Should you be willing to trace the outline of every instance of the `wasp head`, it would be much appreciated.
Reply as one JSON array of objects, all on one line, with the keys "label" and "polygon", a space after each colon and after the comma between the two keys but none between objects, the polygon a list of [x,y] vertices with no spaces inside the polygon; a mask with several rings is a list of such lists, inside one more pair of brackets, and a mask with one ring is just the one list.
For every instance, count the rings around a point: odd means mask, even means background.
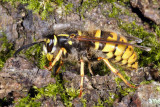
[{"label": "wasp head", "polygon": [[56,38],[55,34],[53,39],[53,35],[52,38],[48,38],[44,40],[45,42],[45,44],[43,46],[43,53],[48,57],[46,58],[50,61],[52,61],[53,57],[53,53],[56,51],[57,47],[57,36]]}]

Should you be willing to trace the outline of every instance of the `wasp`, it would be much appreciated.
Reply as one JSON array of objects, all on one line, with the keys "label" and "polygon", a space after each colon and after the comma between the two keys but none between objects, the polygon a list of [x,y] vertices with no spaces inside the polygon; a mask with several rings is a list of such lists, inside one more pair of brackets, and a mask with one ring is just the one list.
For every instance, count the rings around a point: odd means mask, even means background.
[{"label": "wasp", "polygon": [[[43,43],[43,51],[46,56],[48,60],[52,62],[47,69],[50,70],[53,68],[57,61],[62,60],[60,61],[62,64],[64,59],[65,61],[65,58],[69,58],[72,62],[73,59],[79,62],[80,62],[80,74],[81,78],[80,85],[80,92],[79,97],[81,97],[83,88],[84,68],[85,63],[88,63],[88,67],[91,74],[93,74],[92,70],[91,69],[90,62],[99,61],[103,61],[112,72],[120,77],[124,82],[127,86],[134,88],[136,88],[136,87],[132,85],[122,76],[118,70],[114,68],[110,62],[114,63],[129,69],[137,70],[138,68],[137,54],[134,50],[134,47],[139,47],[146,50],[149,49],[142,46],[137,45],[129,43],[125,37],[116,33],[108,31],[103,31],[98,29],[91,32],[87,31],[82,31],[78,30],[73,32],[69,32],[64,34],[59,34],[49,35],[44,39],[34,43],[22,46],[22,47],[15,52],[15,57],[22,49],[27,48],[34,45],[39,43]],[[59,67],[56,72],[57,74],[59,71]],[[55,57],[54,58],[54,53],[56,53]]]}]

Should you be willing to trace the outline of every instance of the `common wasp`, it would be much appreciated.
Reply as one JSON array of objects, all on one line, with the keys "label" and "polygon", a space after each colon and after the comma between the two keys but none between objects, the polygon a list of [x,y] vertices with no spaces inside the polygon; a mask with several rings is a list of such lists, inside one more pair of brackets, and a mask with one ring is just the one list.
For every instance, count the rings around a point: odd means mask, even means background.
[{"label": "common wasp", "polygon": [[[139,47],[146,50],[149,50],[149,48],[129,43],[125,37],[113,32],[108,31],[96,30],[95,30],[91,32],[87,31],[82,31],[78,30],[76,31],[70,32],[63,34],[57,34],[49,35],[44,39],[34,43],[22,46],[22,47],[15,52],[15,55],[23,49],[34,45],[39,43],[43,43],[43,49],[44,53],[49,61],[53,61],[52,62],[49,66],[50,67],[45,67],[49,70],[53,69],[52,68],[56,63],[56,62],[60,60],[61,65],[66,58],[68,58],[71,60],[73,59],[80,63],[80,73],[81,77],[80,86],[80,92],[79,97],[81,97],[83,88],[84,68],[85,63],[88,63],[88,67],[91,74],[93,74],[92,70],[91,69],[91,62],[101,61],[105,61],[104,62],[112,72],[120,77],[124,82],[124,83],[130,87],[135,88],[135,86],[131,85],[118,71],[118,70],[113,67],[110,63],[111,62],[119,65],[129,69],[137,70],[138,68],[138,64],[136,52],[134,51],[134,47]],[[57,53],[55,57],[54,57],[53,53]],[[60,68],[60,66],[57,71],[55,72],[58,73]]]}]

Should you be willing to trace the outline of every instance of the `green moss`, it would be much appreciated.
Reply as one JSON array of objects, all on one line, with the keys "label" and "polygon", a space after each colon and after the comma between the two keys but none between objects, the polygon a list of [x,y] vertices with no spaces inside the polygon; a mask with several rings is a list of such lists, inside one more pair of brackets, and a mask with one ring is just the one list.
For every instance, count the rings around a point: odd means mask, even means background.
[{"label": "green moss", "polygon": [[153,27],[155,30],[156,35],[159,37],[160,37],[160,27],[156,25],[153,25]]},{"label": "green moss", "polygon": [[154,0],[152,1],[153,5],[157,5],[159,1],[158,0]]},{"label": "green moss", "polygon": [[[122,79],[121,80],[118,76],[117,78],[116,76],[115,81],[118,87],[118,92],[122,94],[121,95],[125,96],[132,92],[134,92],[136,89],[130,87],[122,88],[120,84],[120,82],[123,82]],[[120,71],[122,72],[120,72],[127,81],[130,82],[130,77],[126,75],[125,71],[121,70]]]},{"label": "green moss", "polygon": [[65,13],[68,14],[70,13],[68,12],[72,12],[73,4],[71,3],[69,3],[65,5]]},{"label": "green moss", "polygon": [[129,3],[131,1],[129,0],[98,0],[101,2],[105,2],[112,3],[116,2],[121,3],[119,2],[125,3]]},{"label": "green moss", "polygon": [[66,81],[60,81],[59,77],[58,76],[56,83],[57,84],[59,89],[59,93],[63,102],[65,106],[70,107],[72,107],[72,102],[71,101],[75,98],[77,98],[79,94],[79,90],[75,90],[74,88],[68,88],[64,89],[64,82]]},{"label": "green moss", "polygon": [[39,99],[43,96],[48,97],[54,97],[52,96],[56,97],[57,93],[59,92],[59,88],[58,85],[54,84],[51,84],[47,85],[47,87],[44,87],[39,89],[35,87],[35,89],[36,89],[38,93],[35,98],[38,99]]},{"label": "green moss", "polygon": [[[15,6],[16,9],[18,3],[25,4],[26,9],[32,10],[33,12],[34,13],[39,15],[42,19],[46,19],[49,15],[54,13],[54,10],[60,7],[64,7],[62,6],[66,7],[64,8],[64,12],[67,14],[72,11],[73,5],[72,3],[68,3],[64,0],[53,0],[55,1],[49,0],[42,0],[44,1],[36,0],[1,0],[4,2],[8,2],[14,6]],[[67,3],[64,3],[65,2]]]},{"label": "green moss", "polygon": [[99,3],[98,0],[85,0],[87,1],[83,1],[81,6],[77,8],[77,12],[80,13],[81,17],[84,18],[84,14],[86,11],[90,11],[95,8],[98,4]]},{"label": "green moss", "polygon": [[[119,13],[117,11],[121,10],[119,9],[113,4],[112,3],[113,7],[112,10],[109,14],[108,16],[111,17],[116,18],[119,24],[119,27],[127,32],[129,36],[130,35],[135,36],[142,39],[144,41],[140,44],[139,45],[151,47],[153,49],[149,52],[147,52],[136,48],[135,50],[136,50],[139,56],[139,60],[140,66],[145,66],[154,62],[155,66],[153,67],[158,67],[160,64],[159,59],[160,61],[160,43],[158,43],[157,38],[154,33],[151,33],[145,30],[144,30],[143,26],[135,25],[137,24],[133,21],[134,22],[130,23],[125,22],[118,18]],[[153,26],[154,30],[155,28],[156,35],[160,36],[160,33],[159,26]],[[127,12],[124,12],[123,14],[121,11],[121,14],[131,15]]]},{"label": "green moss", "polygon": [[[17,107],[20,106],[26,105],[30,107],[30,106],[34,106],[38,107],[42,104],[38,101],[42,98],[47,98],[49,97],[54,99],[52,100],[56,100],[56,96],[59,95],[60,95],[60,96],[62,100],[64,105],[68,107],[72,107],[72,102],[71,102],[73,99],[78,97],[79,93],[79,91],[74,89],[75,88],[66,88],[65,90],[64,86],[64,82],[63,84],[64,81],[60,81],[59,78],[59,76],[56,77],[57,81],[56,79],[56,84],[50,84],[45,87],[41,88],[34,87],[35,91],[36,89],[37,95],[36,93],[35,97],[31,97],[29,94],[27,97],[20,99],[17,103]],[[85,102],[84,100],[81,102]]]},{"label": "green moss", "polygon": [[[119,14],[120,9],[115,6],[117,5],[113,4],[113,8],[111,12],[109,13],[109,17],[111,17],[116,18],[119,22],[119,27],[124,30],[130,35],[136,36],[144,40],[143,41],[140,45],[152,47],[152,49],[150,52],[146,52],[142,50],[136,48],[137,54],[138,52],[140,66],[146,66],[149,64],[154,62],[156,68],[160,65],[159,59],[160,61],[160,43],[158,43],[157,39],[156,34],[159,38],[160,36],[160,28],[157,26],[153,26],[154,30],[155,28],[156,35],[152,33],[149,32],[145,30],[142,26],[138,26],[135,22],[130,23],[124,22],[117,17],[118,15],[122,13],[121,11]],[[19,104],[24,104],[35,105],[35,104],[39,105],[41,103],[37,102],[35,102],[43,96],[50,97],[56,96],[58,94],[60,95],[65,105],[72,106],[71,102],[74,98],[78,96],[78,91],[72,88],[70,89],[64,89],[63,84],[57,80],[57,84],[50,84],[47,86],[43,88],[37,89],[39,88],[34,88],[36,89],[38,93],[34,99],[29,96],[21,100]],[[20,0],[2,0],[4,1],[8,1],[14,3],[15,1],[19,2],[26,3],[28,4],[27,8],[40,15],[43,19],[46,18],[49,13],[53,11],[56,7],[56,6],[60,6],[64,5],[62,0],[57,0],[53,2],[49,0],[47,1],[41,2],[37,0],[22,1]],[[34,45],[34,46],[27,50],[26,52],[26,56],[31,59],[32,56],[32,60],[36,62],[40,68],[43,68],[46,64],[46,56],[42,55],[41,52],[41,46],[37,45]],[[86,11],[91,10],[97,6],[99,1],[95,0],[85,0],[87,1],[83,1],[82,6],[78,8],[78,10],[82,16],[83,18],[84,16],[83,15]],[[123,88],[118,84],[123,81],[118,77],[115,80],[119,88],[119,92],[124,96],[129,94],[129,93],[134,91],[134,89],[130,88]],[[74,4],[68,3],[65,7],[66,14],[69,14],[70,10],[71,12]],[[106,102],[110,105],[112,105],[114,100],[114,98],[110,97],[104,102]],[[126,79],[126,80],[130,80],[130,78],[126,75],[124,71],[120,69],[120,70],[122,74]],[[104,103],[100,100],[99,99],[97,106],[103,106]],[[129,0],[121,0],[119,1],[122,5],[123,2],[128,4]],[[107,2],[114,3],[112,2],[117,2],[117,0],[107,0]],[[86,100],[82,99],[84,106],[86,106]],[[101,68],[103,69],[101,73],[104,71],[106,71],[106,67]],[[3,64],[0,64],[0,66],[3,65],[5,60],[2,60]],[[129,14],[129,12],[125,13],[123,14]],[[110,96],[114,96],[111,93]]]},{"label": "green moss", "polygon": [[23,52],[27,58],[28,59],[36,64],[39,68],[43,69],[45,68],[43,67],[48,65],[48,62],[45,54],[44,56],[42,53],[42,44],[37,44],[32,46],[26,50],[23,51]]},{"label": "green moss", "polygon": [[109,92],[109,97],[103,102],[106,103],[110,106],[112,106],[116,98],[117,100],[118,96],[118,95],[114,93]]},{"label": "green moss", "polygon": [[156,89],[160,94],[160,86],[157,86]]},{"label": "green moss", "polygon": [[152,81],[142,81],[140,84],[140,85],[149,84],[154,80],[150,80]]},{"label": "green moss", "polygon": [[[111,18],[115,18],[118,22],[120,20],[119,17],[119,16],[126,15],[130,16],[131,15],[129,10],[127,9],[124,10],[124,9],[125,8],[129,8],[130,4],[129,1],[125,0],[127,1],[124,0],[126,2],[122,2],[124,1],[122,0],[118,1],[117,0],[115,4],[115,2],[110,2],[111,7],[112,5],[112,10],[108,10],[102,14],[105,14],[103,15],[110,17]],[[125,7],[124,8],[122,8],[120,7]]]},{"label": "green moss", "polygon": [[[137,52],[139,56],[139,65],[141,66],[145,66],[149,64],[153,64],[154,62],[154,67],[159,67],[160,65],[160,44],[157,39],[156,35],[153,33],[147,32],[149,31],[143,30],[145,29],[141,26],[136,25],[135,22],[131,22],[133,23],[123,23],[120,25],[118,26],[123,29],[130,35],[136,36],[142,39],[143,41],[140,45],[148,47],[152,48],[151,49],[151,51],[147,52],[140,49],[136,49]],[[156,26],[155,29],[155,31],[158,36],[160,35],[160,31],[158,26]]]},{"label": "green moss", "polygon": [[[47,16],[51,14],[53,14],[54,9],[57,9],[59,7],[65,7],[64,10],[65,13],[68,14],[70,13],[68,12],[72,12],[73,5],[72,3],[68,3],[68,1],[64,0],[53,0],[55,1],[49,0],[42,1],[36,0],[3,0],[3,2],[8,2],[15,6],[15,8],[18,3],[27,4],[26,8],[33,11],[33,13],[35,13],[41,16],[42,19],[46,19]],[[119,0],[121,1],[115,0],[86,0],[82,2],[81,6],[77,8],[77,12],[81,14],[82,18],[84,18],[84,15],[83,14],[87,11],[89,11],[93,9],[101,2],[106,3],[104,2],[112,3],[113,5],[113,9],[109,16],[111,17],[114,16],[115,18],[115,14],[118,14],[118,8],[115,8],[114,3],[115,2],[119,3],[119,4],[123,5],[128,3],[129,5],[129,0]]]},{"label": "green moss", "polygon": [[112,4],[112,11],[111,12],[107,11],[109,12],[108,16],[111,17],[116,18],[120,13],[121,15],[121,9],[116,7],[115,4]]},{"label": "green moss", "polygon": [[[46,0],[42,1],[38,0],[1,0],[4,2],[8,2],[15,6],[16,9],[17,2],[23,4],[27,4],[26,9],[32,10],[33,12],[34,13],[35,13],[41,16],[42,19],[46,19],[46,17],[52,13],[54,12],[52,11],[58,7],[61,7],[63,5],[64,1],[62,0],[53,0],[55,1],[50,0]],[[71,5],[70,3],[66,6],[65,10],[68,12],[70,9]]]},{"label": "green moss", "polygon": [[34,0],[1,0],[4,2],[9,2],[10,3],[16,7],[18,1],[18,3],[20,3],[24,4],[28,4],[26,8],[33,11],[33,12],[38,14],[41,15],[42,19],[46,17],[48,13],[53,11],[53,9],[52,5],[53,5],[51,1],[49,0],[44,1]]},{"label": "green moss", "polygon": [[82,97],[80,101],[83,103],[83,107],[87,107],[86,102],[87,104],[87,100],[83,98]]},{"label": "green moss", "polygon": [[47,55],[41,54],[40,55],[39,59],[38,57],[38,62],[37,66],[41,69],[44,69],[45,66],[49,66],[47,65],[49,64],[47,59],[46,56]]},{"label": "green moss", "polygon": [[36,103],[35,98],[31,98],[29,94],[28,96],[19,100],[17,105],[15,106],[18,107],[40,107],[41,103],[42,102],[37,102]]},{"label": "green moss", "polygon": [[6,60],[12,56],[13,56],[14,51],[13,48],[13,44],[8,42],[6,35],[3,33],[2,32],[2,37],[0,37],[0,43],[2,43],[0,47],[0,69],[2,69],[2,66],[3,68],[5,61],[6,63]]},{"label": "green moss", "polygon": [[98,99],[98,101],[97,105],[93,106],[96,107],[104,107],[104,104],[102,100]]},{"label": "green moss", "polygon": [[73,100],[75,98],[79,95],[79,91],[75,90],[72,86],[72,88],[66,88],[66,93],[70,96],[69,99],[69,100]]},{"label": "green moss", "polygon": [[119,0],[120,2],[129,3],[131,1],[129,0]]},{"label": "green moss", "polygon": [[119,88],[119,92],[120,92],[122,96],[125,96],[132,92],[135,92],[136,89],[127,87],[128,88],[123,88],[123,90],[120,86]]},{"label": "green moss", "polygon": [[[119,70],[118,68],[119,72],[119,74],[120,72],[122,76],[129,82],[130,82],[131,78],[131,77],[126,74],[127,70],[126,72],[123,67],[119,66]],[[115,81],[118,86],[121,86],[119,84],[121,83],[119,82],[124,82],[118,75],[115,79]],[[116,66],[115,68],[117,68]]]},{"label": "green moss", "polygon": [[136,91],[135,90],[134,88],[126,87],[127,88],[122,88],[121,85],[118,84],[122,81],[121,79],[117,77],[116,79],[115,77],[115,80],[117,84],[118,88],[118,92],[121,93],[122,96],[125,96],[132,92]]},{"label": "green moss", "polygon": [[[155,30],[156,35],[153,33],[147,31],[142,27],[144,26],[140,26],[136,24],[137,23],[133,21],[132,23],[125,22],[121,20],[118,16],[119,16],[119,15],[118,11],[119,12],[120,9],[116,7],[117,6],[112,3],[113,9],[112,7],[112,11],[111,11],[108,16],[111,17],[116,18],[119,24],[119,27],[125,31],[129,35],[135,36],[142,39],[144,41],[138,45],[149,47],[151,48],[151,51],[149,52],[147,52],[138,48],[135,49],[138,54],[139,58],[139,65],[142,66],[147,66],[149,64],[153,64],[154,62],[154,67],[156,68],[160,66],[160,43],[158,41],[157,36],[159,39],[160,35],[160,30],[159,26],[153,25],[154,26],[150,26]],[[132,15],[127,11],[122,13],[122,10],[120,13],[123,14],[130,16]]]},{"label": "green moss", "polygon": [[107,2],[112,3],[117,2],[117,0],[106,0]]}]

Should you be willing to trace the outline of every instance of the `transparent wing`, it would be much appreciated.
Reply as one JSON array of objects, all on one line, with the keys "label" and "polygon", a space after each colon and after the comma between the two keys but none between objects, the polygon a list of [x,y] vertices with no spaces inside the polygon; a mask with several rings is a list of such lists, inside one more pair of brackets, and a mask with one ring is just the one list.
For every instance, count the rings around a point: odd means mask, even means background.
[{"label": "transparent wing", "polygon": [[[98,38],[94,37],[82,36],[76,36],[74,39],[81,41],[88,41],[95,42],[108,43],[119,44],[126,45],[130,46],[128,45],[132,46],[137,47],[141,49],[146,51],[150,51],[151,49],[151,48],[143,46],[137,45],[133,43],[129,43],[118,41],[108,40],[105,38]],[[139,41],[137,42],[140,42],[140,38]],[[133,38],[132,37],[132,39],[133,39]]]}]

